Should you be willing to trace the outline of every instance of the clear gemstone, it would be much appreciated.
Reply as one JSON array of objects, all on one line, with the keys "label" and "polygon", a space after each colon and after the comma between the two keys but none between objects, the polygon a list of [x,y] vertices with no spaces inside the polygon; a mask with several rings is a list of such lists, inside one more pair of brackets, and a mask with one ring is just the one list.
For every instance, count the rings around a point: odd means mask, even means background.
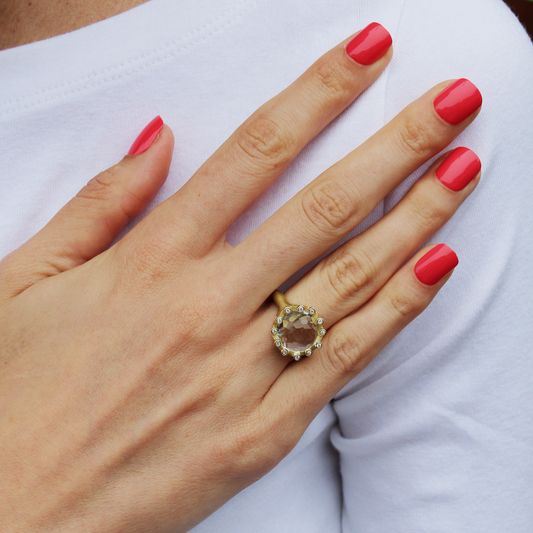
[{"label": "clear gemstone", "polygon": [[288,353],[288,352],[285,348],[282,352],[282,355],[286,356]]},{"label": "clear gemstone", "polygon": [[304,352],[312,346],[317,336],[317,326],[312,321],[311,317],[304,312],[294,311],[284,318],[283,324],[280,328],[280,334],[282,343],[290,350],[294,352]]},{"label": "clear gemstone", "polygon": [[320,335],[323,336],[325,335],[326,331],[325,329],[321,329],[320,331]]},{"label": "clear gemstone", "polygon": [[310,314],[314,314],[315,313],[315,309],[314,308],[310,308],[309,310]]},{"label": "clear gemstone", "polygon": [[277,347],[281,346],[281,343],[278,339],[277,341],[276,339],[275,344]]},{"label": "clear gemstone", "polygon": [[298,308],[299,313],[300,312],[303,312],[304,310],[304,306],[300,305]]},{"label": "clear gemstone", "polygon": [[278,331],[276,327],[273,327],[271,330],[271,331],[273,334],[277,334]]},{"label": "clear gemstone", "polygon": [[284,310],[285,314],[290,314],[291,312],[291,311],[290,307],[286,307]]},{"label": "clear gemstone", "polygon": [[300,355],[295,355],[294,358],[296,361],[300,360]]},{"label": "clear gemstone", "polygon": [[281,317],[277,317],[277,323],[280,324],[283,322],[283,318]]},{"label": "clear gemstone", "polygon": [[317,321],[317,323],[321,325],[321,324],[325,323],[324,322],[323,318],[318,318]]},{"label": "clear gemstone", "polygon": [[320,342],[316,344],[316,346],[319,350],[322,346],[322,345]]},{"label": "clear gemstone", "polygon": [[306,353],[307,356],[310,356],[312,354],[312,350],[307,350]]}]

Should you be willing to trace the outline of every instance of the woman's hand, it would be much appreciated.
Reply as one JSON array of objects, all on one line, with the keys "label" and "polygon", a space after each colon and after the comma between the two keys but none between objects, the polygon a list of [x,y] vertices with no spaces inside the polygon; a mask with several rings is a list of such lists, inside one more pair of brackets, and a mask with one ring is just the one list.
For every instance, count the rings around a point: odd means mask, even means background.
[{"label": "woman's hand", "polygon": [[[321,349],[294,365],[274,347],[270,330],[278,308],[267,297],[289,276],[334,245],[366,217],[380,200],[416,169],[443,149],[472,122],[481,103],[478,91],[466,81],[438,96],[451,82],[433,88],[357,149],[319,176],[234,249],[224,240],[228,226],[270,188],[301,149],[378,77],[393,55],[383,30],[376,26],[359,34],[355,44],[342,43],[320,59],[292,85],[253,114],[176,194],[161,204],[121,240],[108,249],[127,221],[145,209],[167,176],[173,148],[173,134],[166,125],[146,152],[129,156],[96,177],[35,236],[0,262],[0,520],[3,532],[50,531],[146,532],[186,531],[276,465],[293,448],[310,422],[329,400],[401,330],[427,306],[450,275],[456,255],[444,246],[417,265],[430,247],[410,257],[446,221],[473,190],[479,178],[478,160],[468,151],[457,152],[436,172],[444,157],[434,164],[395,208],[372,227],[331,253],[286,293],[289,302],[313,305],[324,319],[327,332]],[[360,41],[377,37],[379,42],[362,54]]]}]

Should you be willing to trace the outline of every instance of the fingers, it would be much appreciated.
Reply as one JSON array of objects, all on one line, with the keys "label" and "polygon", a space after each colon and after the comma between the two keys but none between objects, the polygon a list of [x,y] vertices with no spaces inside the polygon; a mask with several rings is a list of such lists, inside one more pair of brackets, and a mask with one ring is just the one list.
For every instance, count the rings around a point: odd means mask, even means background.
[{"label": "fingers", "polygon": [[286,293],[288,301],[315,305],[329,327],[362,305],[374,295],[402,265],[410,257],[438,230],[450,219],[461,204],[473,191],[479,182],[481,163],[475,153],[465,148],[458,148],[439,159],[425,175],[417,181],[404,198],[383,218],[361,234],[351,239],[324,259]]},{"label": "fingers", "polygon": [[40,279],[54,275],[70,269],[87,261],[107,249],[129,220],[142,213],[166,180],[172,156],[174,139],[171,131],[158,116],[141,133],[130,150],[130,154],[117,164],[97,175],[70,201],[64,206],[44,228],[22,246],[3,260],[0,266],[3,296],[16,295]]},{"label": "fingers", "polygon": [[392,339],[427,307],[450,276],[458,261],[454,252],[444,244],[425,248],[402,267],[376,295],[355,313],[345,318],[329,329],[323,340],[323,347],[310,357],[289,366],[283,371],[266,396],[267,407],[279,413],[280,420],[286,415],[290,423],[302,424],[301,432],[325,404],[346,384],[367,365]]},{"label": "fingers", "polygon": [[[391,38],[387,31],[377,23],[356,35],[354,42],[348,45],[351,56],[347,52],[348,39],[324,55],[290,86],[258,109],[250,118],[245,121],[175,196],[167,201],[167,210],[163,215],[168,222],[167,214],[186,213],[191,222],[191,238],[194,242],[194,253],[200,256],[210,250],[237,217],[258,200],[272,185],[307,143],[348,106],[378,77],[392,57]],[[203,236],[200,243],[196,238],[197,232]]]},{"label": "fingers", "polygon": [[465,79],[452,83],[448,82],[438,85],[406,108],[393,120],[350,154],[329,169],[305,188],[232,251],[233,258],[240,263],[239,276],[257,284],[246,289],[257,296],[256,304],[262,301],[278,286],[300,268],[327,250],[360,223],[389,192],[421,165],[442,150],[473,121],[481,104],[481,96],[476,87]]}]

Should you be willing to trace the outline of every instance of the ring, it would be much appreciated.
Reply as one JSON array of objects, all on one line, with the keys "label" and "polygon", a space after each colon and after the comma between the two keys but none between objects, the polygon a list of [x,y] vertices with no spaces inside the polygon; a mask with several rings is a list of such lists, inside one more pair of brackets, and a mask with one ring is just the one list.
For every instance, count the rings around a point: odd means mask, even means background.
[{"label": "ring", "polygon": [[297,362],[303,355],[310,356],[314,350],[322,347],[321,341],[326,332],[324,325],[324,319],[320,317],[314,308],[301,305],[294,305],[287,302],[284,294],[280,291],[276,290],[272,295],[273,299],[278,306],[279,310],[272,327],[271,331],[275,345],[281,352],[283,356],[290,355]]}]

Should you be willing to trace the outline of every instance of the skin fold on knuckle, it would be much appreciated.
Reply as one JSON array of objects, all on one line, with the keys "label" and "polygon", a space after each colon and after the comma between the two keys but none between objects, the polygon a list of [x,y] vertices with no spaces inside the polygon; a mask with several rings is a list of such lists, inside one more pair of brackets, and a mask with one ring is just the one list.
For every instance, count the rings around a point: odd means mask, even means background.
[{"label": "skin fold on knuckle", "polygon": [[248,475],[252,473],[259,477],[267,473],[276,464],[271,464],[273,454],[271,447],[272,444],[270,435],[266,431],[267,424],[265,424],[252,415],[249,416],[235,424],[234,430],[229,433],[227,440],[228,447],[226,453],[234,467],[237,473],[243,473]]},{"label": "skin fold on knuckle", "polygon": [[439,136],[436,124],[432,123],[422,114],[415,116],[412,111],[406,114],[395,129],[395,141],[402,153],[417,162],[425,161],[434,155],[439,149]]},{"label": "skin fold on knuckle", "polygon": [[453,212],[445,198],[429,195],[429,191],[418,191],[414,190],[412,195],[408,200],[408,205],[406,215],[409,221],[414,222],[416,228],[425,235],[429,232],[432,234],[444,224],[451,216]]},{"label": "skin fold on knuckle", "polygon": [[301,208],[305,216],[310,223],[319,233],[334,236],[340,234],[346,227],[349,223],[357,206],[351,196],[336,180],[328,179],[310,187],[303,191],[301,198]]},{"label": "skin fold on knuckle", "polygon": [[359,335],[354,332],[346,332],[339,328],[328,331],[329,337],[327,341],[325,353],[320,359],[326,367],[326,371],[335,376],[341,376],[352,373],[363,356],[364,350],[364,342]]},{"label": "skin fold on knuckle", "polygon": [[427,292],[420,287],[410,286],[405,283],[402,287],[397,287],[386,294],[386,304],[393,316],[394,320],[400,323],[402,327],[408,324],[426,308],[429,303],[428,295],[423,293]]},{"label": "skin fold on knuckle", "polygon": [[123,170],[121,163],[119,163],[101,172],[93,178],[77,193],[76,198],[87,199],[93,201],[108,200],[111,195],[112,197],[115,187],[120,183]]},{"label": "skin fold on knuckle", "polygon": [[357,87],[357,80],[356,75],[347,68],[346,59],[331,55],[319,62],[310,72],[311,92],[317,102],[326,108],[346,105],[354,97]]},{"label": "skin fold on knuckle", "polygon": [[129,278],[130,273],[134,284],[138,290],[150,290],[156,285],[166,279],[178,267],[173,260],[175,252],[171,244],[162,237],[155,235],[140,245],[133,246],[122,259],[119,264],[123,266],[121,277]]},{"label": "skin fold on knuckle", "polygon": [[346,248],[341,248],[335,255],[330,262],[325,265],[323,270],[327,285],[333,292],[337,299],[341,301],[350,300],[364,289],[371,281],[375,276],[371,261],[366,257],[363,251]]},{"label": "skin fold on knuckle", "polygon": [[251,165],[256,169],[271,171],[285,168],[291,162],[296,141],[289,128],[284,125],[279,118],[275,118],[266,112],[250,119],[236,133],[235,143],[239,150],[236,157],[245,158],[245,165]]}]

